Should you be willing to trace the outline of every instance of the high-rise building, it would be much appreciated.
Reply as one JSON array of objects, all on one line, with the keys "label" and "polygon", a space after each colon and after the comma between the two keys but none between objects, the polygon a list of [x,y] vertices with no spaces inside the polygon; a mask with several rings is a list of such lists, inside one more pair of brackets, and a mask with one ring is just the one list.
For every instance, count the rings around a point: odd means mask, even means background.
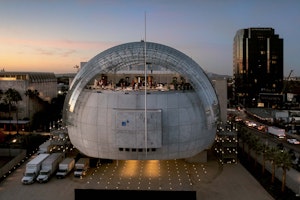
[{"label": "high-rise building", "polygon": [[[233,91],[233,97],[236,104],[241,104],[247,107],[255,107],[259,105],[263,105],[263,107],[272,107],[277,106],[282,103],[281,95],[274,97],[274,95],[280,94],[283,88],[283,39],[276,34],[273,28],[248,28],[238,30],[234,38],[233,51],[233,76],[234,80]],[[269,93],[273,95],[269,99],[268,97]],[[264,95],[264,100],[260,97]]]}]

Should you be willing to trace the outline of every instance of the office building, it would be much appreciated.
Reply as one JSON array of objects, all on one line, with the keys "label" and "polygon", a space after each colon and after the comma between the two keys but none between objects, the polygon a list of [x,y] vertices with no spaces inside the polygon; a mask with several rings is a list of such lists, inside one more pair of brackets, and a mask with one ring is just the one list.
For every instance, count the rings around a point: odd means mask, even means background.
[{"label": "office building", "polygon": [[258,105],[261,107],[281,107],[283,95],[281,95],[283,87],[283,77],[284,73],[283,60],[283,39],[276,34],[273,28],[248,28],[238,30],[234,38],[233,49],[233,76],[234,80],[233,89],[233,97],[236,104],[241,104],[247,107],[257,107]]}]

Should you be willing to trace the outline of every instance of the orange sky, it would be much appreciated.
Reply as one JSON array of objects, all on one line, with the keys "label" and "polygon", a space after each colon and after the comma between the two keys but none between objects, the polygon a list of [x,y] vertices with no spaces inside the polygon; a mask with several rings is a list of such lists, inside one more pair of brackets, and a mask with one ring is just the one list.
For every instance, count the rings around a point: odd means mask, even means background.
[{"label": "orange sky", "polygon": [[281,0],[264,1],[258,0],[245,1],[233,0],[201,0],[197,1],[193,0],[153,0],[149,1],[133,0],[76,0],[44,1],[28,0],[24,1],[18,0],[1,1],[0,10],[0,69],[7,71],[44,71],[58,73],[76,72],[73,67],[89,60],[98,54],[109,48],[120,44],[139,41],[145,38],[147,33],[147,41],[163,44],[183,52],[197,62],[205,71],[225,75],[232,75],[233,70],[232,59],[233,54],[232,50],[233,38],[238,30],[251,27],[272,27],[279,36],[284,39],[284,71],[287,76],[292,68],[295,75],[300,76],[299,57],[300,47],[299,42],[300,28],[300,0],[285,1]]},{"label": "orange sky", "polygon": [[61,73],[75,72],[74,66],[80,64],[80,62],[86,62],[99,53],[113,46],[118,45],[113,43],[105,42],[86,42],[88,41],[77,42],[66,40],[60,40],[53,41],[49,40],[26,40],[10,38],[1,38],[0,42],[5,49],[0,47],[0,51],[1,69],[5,68],[5,71],[43,71]]}]

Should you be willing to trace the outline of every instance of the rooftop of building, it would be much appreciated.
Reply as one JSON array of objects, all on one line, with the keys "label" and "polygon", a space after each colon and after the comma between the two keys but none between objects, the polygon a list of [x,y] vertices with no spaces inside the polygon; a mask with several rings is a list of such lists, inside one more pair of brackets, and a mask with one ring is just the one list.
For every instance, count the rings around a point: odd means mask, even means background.
[{"label": "rooftop of building", "polygon": [[40,82],[41,80],[46,81],[56,81],[57,79],[54,73],[52,72],[16,72],[18,71],[11,72],[1,71],[0,74],[0,80],[5,81],[24,80],[29,80],[32,82]]}]

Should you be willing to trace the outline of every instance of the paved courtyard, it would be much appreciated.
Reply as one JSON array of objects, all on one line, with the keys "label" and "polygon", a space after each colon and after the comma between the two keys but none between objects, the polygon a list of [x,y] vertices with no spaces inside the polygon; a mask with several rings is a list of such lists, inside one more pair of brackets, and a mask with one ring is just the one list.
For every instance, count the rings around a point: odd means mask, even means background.
[{"label": "paved courtyard", "polygon": [[75,200],[74,189],[130,190],[192,191],[196,191],[197,200],[235,200],[246,199],[266,200],[273,199],[251,175],[243,168],[241,164],[231,164],[220,166],[214,159],[204,163],[191,163],[184,160],[173,160],[157,161],[155,160],[145,161],[125,160],[123,161],[114,161],[111,163],[103,163],[89,169],[88,174],[81,178],[76,178],[71,174],[64,179],[56,179],[56,177],[52,177],[49,182],[44,184],[36,183],[29,185],[22,185],[21,180],[25,167],[25,163],[15,171],[6,179],[0,183],[0,199],[11,200],[23,199],[38,200]]}]

